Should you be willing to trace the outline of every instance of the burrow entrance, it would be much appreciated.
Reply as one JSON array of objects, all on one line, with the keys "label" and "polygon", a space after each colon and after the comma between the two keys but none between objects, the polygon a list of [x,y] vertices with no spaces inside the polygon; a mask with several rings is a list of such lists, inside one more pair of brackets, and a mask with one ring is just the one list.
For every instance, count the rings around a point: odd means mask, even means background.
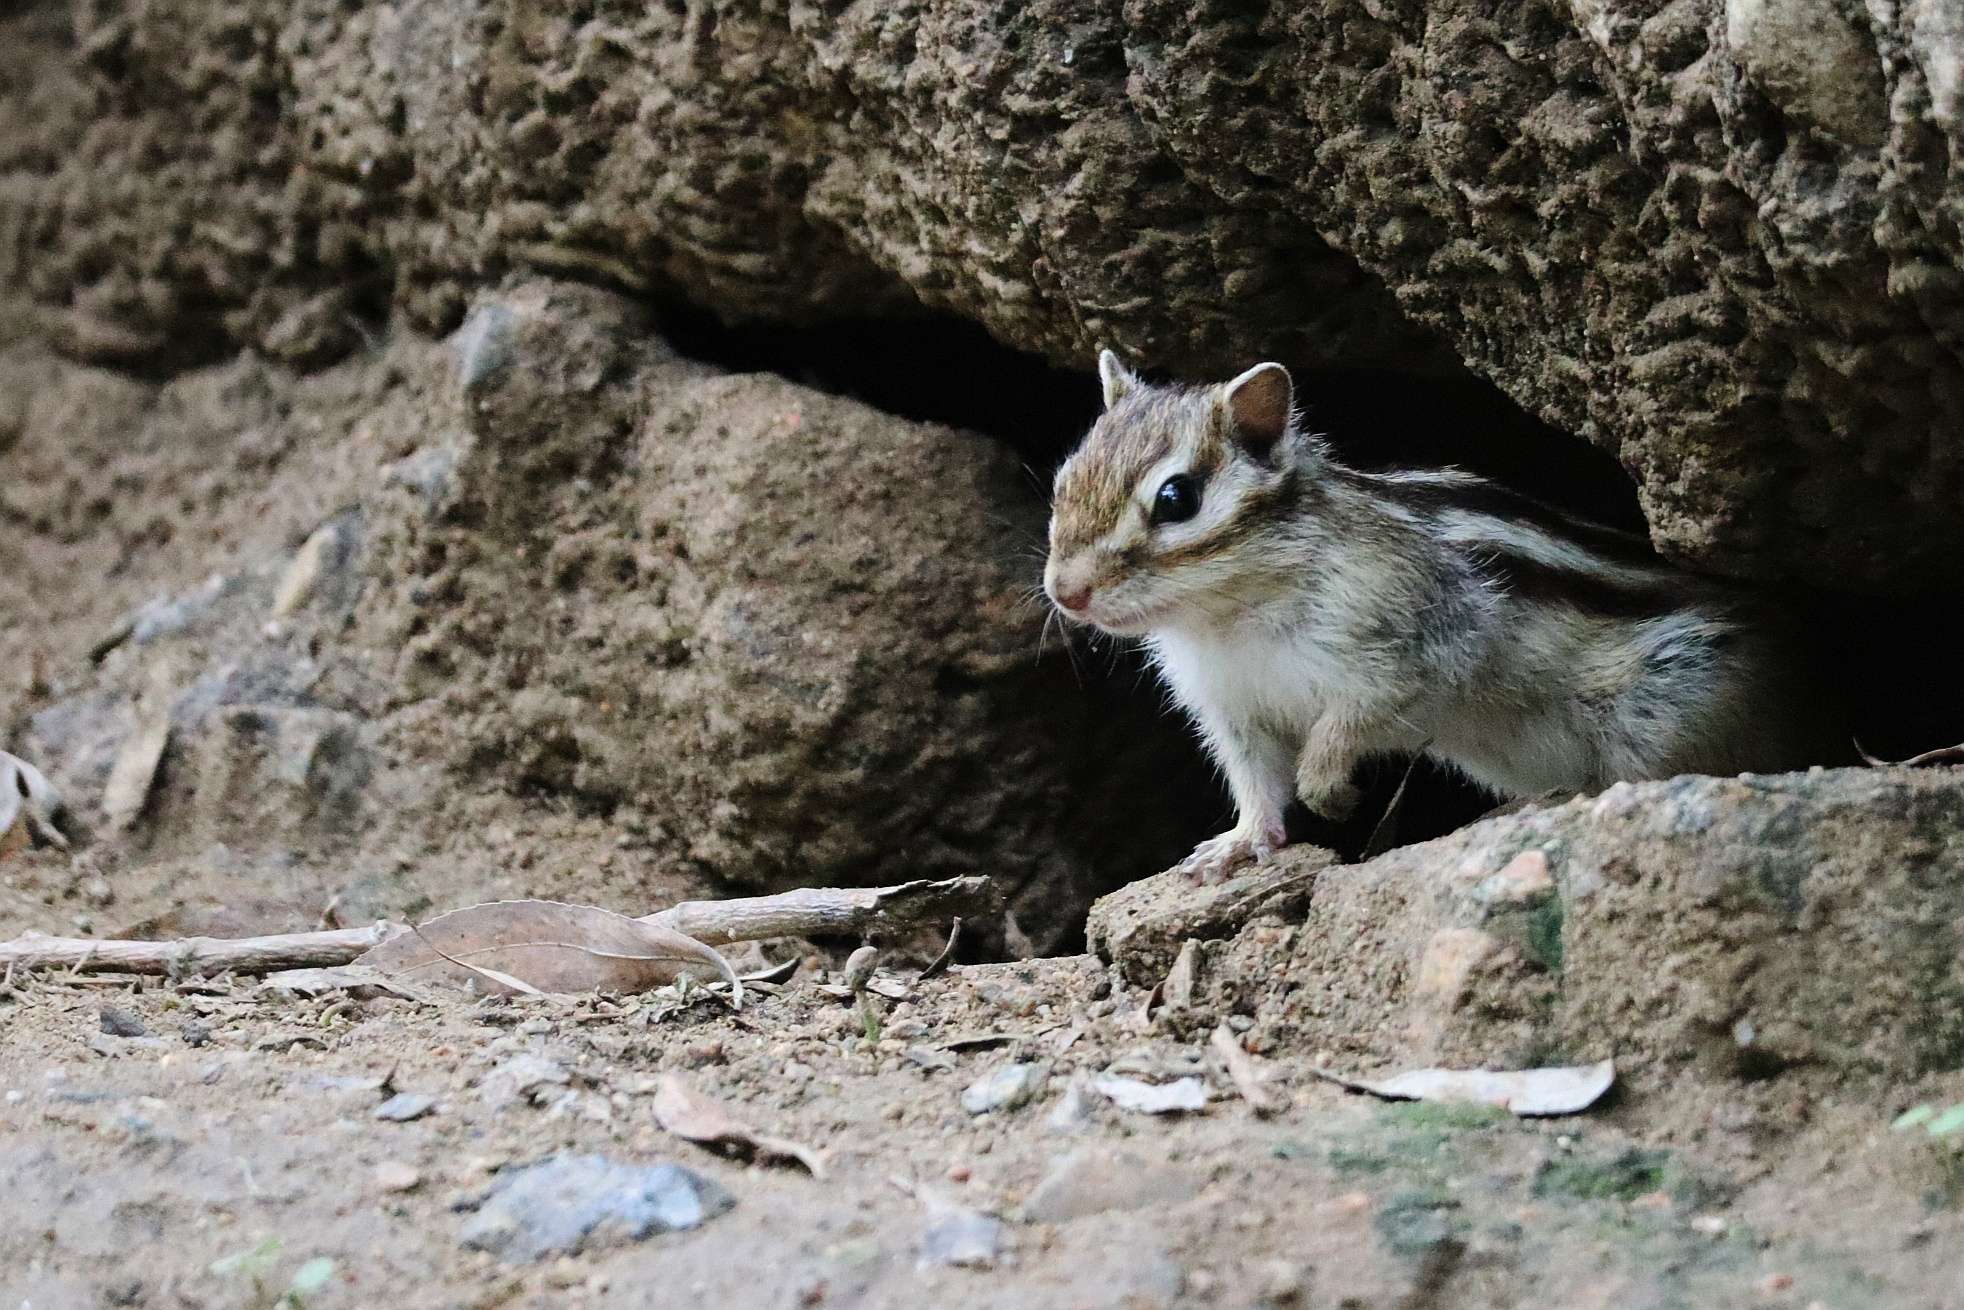
[{"label": "burrow entrance", "polygon": [[[732,371],[765,371],[905,417],[979,432],[1013,446],[1029,470],[1033,495],[1048,498],[1050,478],[1100,410],[1099,387],[1093,369],[1065,369],[999,343],[978,326],[952,316],[837,322],[814,328],[730,327],[699,311],[668,306],[658,314],[663,333],[681,353]],[[1581,516],[1635,531],[1645,527],[1634,485],[1612,456],[1530,415],[1493,385],[1471,374],[1295,370],[1300,404],[1345,461],[1362,468],[1457,466],[1484,475]],[[1952,667],[1964,642],[1964,608],[1954,597],[1877,599],[1786,587],[1782,600],[1803,616],[1834,681],[1850,696],[1854,736],[1869,753],[1893,759],[1964,739],[1964,684]],[[1496,806],[1496,799],[1447,770],[1423,761],[1383,760],[1368,765],[1357,781],[1366,794],[1353,819],[1336,825],[1299,811],[1291,820],[1296,835],[1357,859],[1367,850],[1428,840],[1461,827]],[[1132,685],[1151,678],[1136,651],[1095,642],[1079,663],[1107,681]],[[1224,787],[1195,799],[1191,829],[1194,841],[1221,829],[1233,815]],[[1383,832],[1378,827],[1401,783],[1405,792]],[[1848,764],[1858,759],[1852,739],[1847,752],[1822,764]]]}]

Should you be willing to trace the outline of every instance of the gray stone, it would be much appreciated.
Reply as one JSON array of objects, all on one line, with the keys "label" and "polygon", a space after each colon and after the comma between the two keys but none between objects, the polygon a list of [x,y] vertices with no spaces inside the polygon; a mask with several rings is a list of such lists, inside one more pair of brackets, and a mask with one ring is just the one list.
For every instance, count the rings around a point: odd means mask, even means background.
[{"label": "gray stone", "polygon": [[[1470,1068],[1584,1063],[1614,1054],[1623,1080],[1779,1076],[1837,1086],[1891,1086],[1964,1066],[1964,831],[1964,770],[1879,768],[1731,779],[1695,777],[1614,786],[1600,795],[1496,817],[1362,864],[1322,867],[1300,926],[1253,925],[1211,957],[1205,985],[1215,1008],[1255,1015],[1258,1040],[1284,1049],[1333,1051],[1352,1059]],[[1534,892],[1526,897],[1493,895],[1507,884]],[[1537,888],[1543,859],[1553,887]]]},{"label": "gray stone", "polygon": [[1001,1251],[1005,1229],[1000,1220],[974,1210],[945,1203],[931,1205],[929,1219],[923,1230],[919,1246],[919,1262],[922,1267],[943,1266],[986,1268],[993,1266]]},{"label": "gray stone", "polygon": [[408,1122],[424,1117],[434,1112],[437,1107],[436,1099],[426,1094],[409,1092],[398,1092],[386,1100],[373,1111],[373,1117],[379,1120],[391,1122]]},{"label": "gray stone", "polygon": [[1231,938],[1251,919],[1264,914],[1288,916],[1309,901],[1318,870],[1336,861],[1336,854],[1319,847],[1293,847],[1285,864],[1268,863],[1246,869],[1218,883],[1199,884],[1173,869],[1133,882],[1095,901],[1087,918],[1086,935],[1091,948],[1134,984],[1151,988],[1166,978],[1187,942]]},{"label": "gray stone", "polygon": [[718,1183],[673,1163],[631,1164],[596,1155],[560,1154],[503,1173],[463,1227],[459,1240],[465,1247],[491,1252],[510,1262],[527,1262],[646,1238],[652,1235],[694,1228],[732,1209],[736,1199]]},{"label": "gray stone", "polygon": [[1011,1110],[1021,1107],[1042,1093],[1048,1079],[1050,1067],[1048,1061],[1011,1063],[1000,1066],[973,1083],[963,1091],[960,1098],[963,1109],[972,1115]]}]

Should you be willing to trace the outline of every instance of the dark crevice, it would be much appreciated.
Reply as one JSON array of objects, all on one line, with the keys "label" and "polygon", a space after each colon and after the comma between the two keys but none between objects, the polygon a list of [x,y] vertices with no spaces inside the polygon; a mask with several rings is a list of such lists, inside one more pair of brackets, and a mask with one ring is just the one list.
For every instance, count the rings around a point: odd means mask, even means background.
[{"label": "dark crevice", "polygon": [[[1000,344],[972,322],[944,316],[905,321],[867,320],[811,328],[729,327],[700,311],[666,308],[659,314],[660,328],[678,352],[731,371],[776,373],[821,391],[851,397],[897,416],[980,432],[1011,445],[1047,491],[1050,478],[1100,410],[1100,389],[1093,369],[1068,370]],[[1496,388],[1470,375],[1445,379],[1374,370],[1297,373],[1298,396],[1311,426],[1327,436],[1344,460],[1362,468],[1457,465],[1571,510],[1618,526],[1642,528],[1634,487],[1610,456],[1528,415]],[[1420,761],[1378,845],[1418,841],[1448,833],[1494,806],[1494,799],[1444,768]],[[1405,760],[1367,763],[1358,781],[1365,798],[1350,819],[1336,824],[1299,810],[1291,818],[1292,833],[1354,858],[1363,852],[1407,769]],[[1196,800],[1195,840],[1233,823],[1224,790]],[[1111,681],[1128,685],[1150,676],[1130,652],[1111,662],[1102,639],[1088,666],[1112,669]]]},{"label": "dark crevice", "polygon": [[[841,322],[813,328],[729,327],[700,311],[669,308],[660,312],[661,328],[681,353],[734,371],[765,371],[905,417],[983,433],[1015,448],[1043,488],[1099,411],[1099,387],[1088,358],[1084,370],[1063,369],[997,342],[977,325],[947,316]],[[1355,370],[1296,372],[1297,395],[1312,428],[1326,436],[1345,463],[1364,469],[1453,466],[1478,473],[1577,515],[1620,528],[1645,528],[1634,484],[1609,454],[1530,415],[1494,386],[1472,375]],[[1964,608],[1951,603],[1912,605],[1788,591],[1774,597],[1811,644],[1804,657],[1822,661],[1828,682],[1847,695],[1848,734],[1823,745],[1823,764],[1853,763],[1853,738],[1875,754],[1893,759],[1964,739],[1964,682],[1949,671],[1964,640]],[[1368,763],[1357,780],[1365,796],[1351,819],[1336,824],[1299,811],[1291,816],[1292,834],[1356,858],[1384,819],[1377,849],[1441,836],[1495,807],[1495,799],[1442,766],[1418,762],[1395,815],[1384,817],[1408,765],[1403,759]],[[1133,653],[1108,654],[1109,642],[1098,639],[1090,665],[1111,668],[1113,682],[1147,676]],[[1226,825],[1232,812],[1223,795],[1197,806]]]}]

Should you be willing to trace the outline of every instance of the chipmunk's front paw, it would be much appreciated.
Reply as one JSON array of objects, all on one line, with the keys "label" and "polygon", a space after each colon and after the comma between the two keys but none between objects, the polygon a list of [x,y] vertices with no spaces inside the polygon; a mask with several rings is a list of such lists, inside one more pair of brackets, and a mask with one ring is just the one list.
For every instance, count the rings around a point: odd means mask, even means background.
[{"label": "chipmunk's front paw", "polygon": [[1250,832],[1237,828],[1201,843],[1176,869],[1193,882],[1204,884],[1223,881],[1239,869],[1259,863],[1268,858],[1283,844],[1283,835],[1275,832]]}]

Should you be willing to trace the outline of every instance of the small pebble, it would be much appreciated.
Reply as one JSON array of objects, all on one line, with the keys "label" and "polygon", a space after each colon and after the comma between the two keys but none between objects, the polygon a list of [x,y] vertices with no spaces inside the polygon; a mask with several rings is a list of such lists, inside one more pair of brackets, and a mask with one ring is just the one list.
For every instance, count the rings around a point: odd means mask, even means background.
[{"label": "small pebble", "polygon": [[998,1111],[1012,1110],[1026,1104],[1042,1092],[1049,1076],[1048,1062],[1016,1062],[1000,1066],[972,1084],[961,1093],[960,1104],[971,1115],[980,1115]]},{"label": "small pebble", "polygon": [[918,1262],[921,1267],[946,1266],[983,1269],[993,1266],[1000,1254],[1004,1232],[1002,1223],[994,1217],[971,1210],[942,1203],[933,1207],[930,1220],[921,1237]]},{"label": "small pebble", "polygon": [[194,1019],[186,1022],[181,1029],[181,1035],[186,1045],[195,1048],[205,1046],[211,1040],[211,1027],[205,1020]]},{"label": "small pebble", "polygon": [[434,1098],[423,1093],[401,1092],[391,1097],[376,1108],[373,1118],[391,1122],[406,1122],[418,1119],[433,1112],[436,1104]]},{"label": "small pebble", "polygon": [[1309,1280],[1306,1268],[1295,1262],[1282,1259],[1264,1261],[1258,1272],[1259,1297],[1263,1303],[1276,1306],[1295,1306],[1305,1303]]},{"label": "small pebble", "polygon": [[147,1036],[147,1029],[133,1012],[117,1006],[105,1005],[100,1008],[99,1015],[100,1031],[106,1035],[129,1038]]},{"label": "small pebble", "polygon": [[386,1161],[376,1167],[375,1178],[378,1187],[385,1192],[400,1193],[412,1191],[422,1183],[422,1176],[417,1169],[401,1161]]},{"label": "small pebble", "polygon": [[1721,1215],[1705,1214],[1691,1218],[1690,1225],[1693,1230],[1705,1235],[1713,1237],[1721,1236],[1728,1230],[1728,1223]]}]

